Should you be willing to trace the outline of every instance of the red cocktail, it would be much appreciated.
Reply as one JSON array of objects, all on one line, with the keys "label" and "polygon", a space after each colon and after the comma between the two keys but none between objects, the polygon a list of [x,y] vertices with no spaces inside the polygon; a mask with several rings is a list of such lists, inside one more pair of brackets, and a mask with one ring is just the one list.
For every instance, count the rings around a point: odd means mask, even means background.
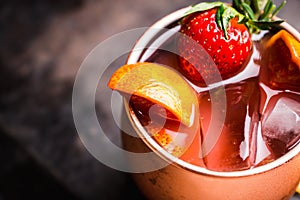
[{"label": "red cocktail", "polygon": [[[280,28],[269,31],[263,31],[252,35],[252,48],[250,56],[243,63],[242,67],[231,76],[221,81],[207,80],[209,84],[196,84],[186,76],[187,71],[182,71],[180,59],[184,56],[178,52],[178,42],[181,36],[178,32],[181,27],[178,23],[190,8],[186,8],[178,11],[157,22],[153,27],[162,29],[154,32],[151,28],[141,37],[136,46],[140,46],[145,40],[150,41],[146,44],[144,50],[137,54],[134,49],[128,60],[128,64],[140,62],[145,63],[156,63],[153,68],[161,67],[163,72],[160,76],[169,75],[168,70],[173,70],[181,76],[195,93],[197,98],[197,108],[193,116],[193,120],[178,120],[178,116],[164,107],[169,101],[163,102],[156,108],[154,102],[139,94],[125,95],[128,100],[125,104],[126,110],[131,121],[141,139],[124,136],[124,143],[127,149],[134,151],[143,152],[148,149],[156,152],[158,156],[170,162],[168,166],[156,171],[134,175],[138,184],[147,196],[154,199],[184,198],[193,199],[287,199],[293,195],[300,178],[300,108],[300,72],[298,56],[300,46],[299,42],[300,34],[284,22]],[[155,92],[169,90],[159,88]],[[165,98],[165,93],[156,99]],[[156,151],[162,147],[165,151]],[[158,75],[154,75],[151,80]]]}]

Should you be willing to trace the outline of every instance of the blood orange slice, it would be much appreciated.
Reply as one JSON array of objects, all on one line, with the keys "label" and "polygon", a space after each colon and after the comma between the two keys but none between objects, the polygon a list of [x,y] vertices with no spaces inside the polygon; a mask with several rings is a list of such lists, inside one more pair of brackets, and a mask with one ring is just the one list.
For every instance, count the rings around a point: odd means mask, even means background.
[{"label": "blood orange slice", "polygon": [[125,65],[121,67],[112,75],[108,85],[109,88],[116,90],[127,95],[133,95],[144,98],[152,103],[157,104],[173,114],[177,119],[185,125],[191,127],[198,114],[198,100],[197,95],[193,88],[189,84],[179,73],[172,69],[163,65],[145,62],[140,62],[140,63]]},{"label": "blood orange slice", "polygon": [[300,77],[300,42],[289,33],[285,30],[281,30],[270,38],[266,43],[266,49],[262,59],[265,67],[269,71],[265,78],[267,79],[271,87],[275,89],[287,89],[299,91]]}]

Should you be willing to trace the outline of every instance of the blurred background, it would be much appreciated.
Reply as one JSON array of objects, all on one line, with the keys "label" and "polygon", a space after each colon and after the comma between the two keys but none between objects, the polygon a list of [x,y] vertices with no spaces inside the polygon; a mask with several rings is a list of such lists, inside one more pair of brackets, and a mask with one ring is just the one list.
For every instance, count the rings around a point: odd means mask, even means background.
[{"label": "blurred background", "polygon": [[[0,7],[0,164],[0,200],[13,199],[51,199],[55,198],[72,199],[106,199],[110,200],[127,198],[134,199],[144,199],[141,195],[128,174],[116,171],[105,166],[92,157],[83,146],[77,134],[72,117],[72,89],[76,73],[84,59],[97,44],[113,35],[129,29],[149,26],[158,19],[177,9],[199,2],[199,0],[116,0],[112,1],[108,0],[0,0]],[[280,12],[279,16],[284,18],[297,29],[300,30],[299,14],[300,6],[300,0],[288,0],[286,7]],[[125,58],[117,62],[123,65]],[[104,108],[99,107],[99,113]]]}]

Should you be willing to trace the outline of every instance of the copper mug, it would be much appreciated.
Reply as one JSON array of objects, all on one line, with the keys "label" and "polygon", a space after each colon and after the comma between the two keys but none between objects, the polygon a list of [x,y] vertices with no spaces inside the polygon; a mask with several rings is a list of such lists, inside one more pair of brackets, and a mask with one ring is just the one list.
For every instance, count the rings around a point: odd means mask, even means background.
[{"label": "copper mug", "polygon": [[[140,173],[133,173],[132,175],[137,185],[145,196],[150,199],[193,199],[197,200],[201,199],[208,200],[230,199],[269,200],[289,199],[293,196],[300,179],[300,144],[299,144],[283,156],[273,162],[251,169],[241,171],[225,172],[219,172],[211,171],[201,167],[192,165],[175,158],[166,152],[161,151],[157,151],[158,146],[153,139],[147,136],[148,134],[130,109],[128,103],[124,100],[124,111],[134,129],[135,138],[125,133],[123,134],[122,138],[125,149],[134,152],[154,152],[156,157],[152,162],[165,162],[161,168],[152,171]],[[156,37],[159,32],[150,31],[154,27],[163,29],[181,18],[190,7],[186,7],[170,14],[158,21],[150,27],[149,31],[145,32],[137,42],[135,47],[142,47]],[[292,34],[300,41],[300,33],[288,24],[284,22],[282,26]],[[139,61],[142,52],[138,53],[133,51],[129,56],[127,63],[134,63]],[[132,166],[144,164],[128,160]]]}]

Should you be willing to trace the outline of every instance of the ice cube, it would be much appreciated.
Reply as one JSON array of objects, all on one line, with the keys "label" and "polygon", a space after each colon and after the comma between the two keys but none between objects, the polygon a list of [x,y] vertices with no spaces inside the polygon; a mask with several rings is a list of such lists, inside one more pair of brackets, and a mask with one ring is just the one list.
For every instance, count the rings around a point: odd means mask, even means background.
[{"label": "ice cube", "polygon": [[274,159],[275,159],[283,155],[295,145],[299,141],[300,137],[300,96],[286,93],[284,94],[279,94],[272,97],[268,103],[266,111],[263,115],[262,122],[262,131],[263,137]]}]

